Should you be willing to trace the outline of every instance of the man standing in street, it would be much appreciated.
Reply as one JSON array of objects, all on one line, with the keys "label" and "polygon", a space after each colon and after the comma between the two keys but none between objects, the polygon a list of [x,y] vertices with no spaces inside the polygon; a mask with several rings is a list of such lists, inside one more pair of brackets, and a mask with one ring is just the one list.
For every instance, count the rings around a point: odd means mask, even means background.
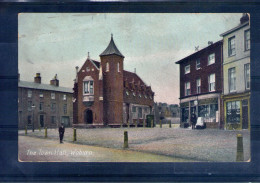
[{"label": "man standing in street", "polygon": [[195,114],[193,112],[191,116],[192,129],[195,129],[195,127],[197,119]]},{"label": "man standing in street", "polygon": [[59,131],[60,143],[63,143],[63,138],[65,130],[64,123],[61,123],[61,126],[59,127]]}]

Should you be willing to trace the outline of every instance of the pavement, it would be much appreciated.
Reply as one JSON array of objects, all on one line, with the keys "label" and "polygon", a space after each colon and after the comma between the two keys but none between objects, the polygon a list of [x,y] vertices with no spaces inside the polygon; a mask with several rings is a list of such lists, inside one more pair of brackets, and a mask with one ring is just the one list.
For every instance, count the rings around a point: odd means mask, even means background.
[{"label": "pavement", "polygon": [[65,142],[61,144],[56,140],[46,139],[24,136],[19,136],[19,161],[22,162],[185,162],[189,160],[160,155],[157,155],[149,153],[145,153],[133,151],[107,148],[91,146],[87,145],[82,145],[71,143]]},{"label": "pavement", "polygon": [[[165,156],[176,159],[181,159],[190,161],[215,162],[236,162],[237,138],[237,134],[243,134],[244,156],[244,161],[250,161],[250,131],[246,130],[238,131],[234,131],[214,129],[195,130],[179,128],[179,125],[173,124],[171,129],[168,125],[163,125],[163,129],[158,126],[154,128],[105,128],[83,129],[77,129],[77,144],[121,150],[123,149],[123,138],[124,131],[128,131],[129,146],[128,150],[132,151]],[[64,141],[67,143],[72,143],[73,135],[73,131],[71,128],[67,128],[65,132]],[[58,129],[48,129],[48,139],[50,139],[58,141]],[[30,129],[27,136],[36,137],[40,139],[44,139],[44,130],[32,132]],[[24,136],[24,129],[19,132],[19,145],[20,143],[20,137]]]}]

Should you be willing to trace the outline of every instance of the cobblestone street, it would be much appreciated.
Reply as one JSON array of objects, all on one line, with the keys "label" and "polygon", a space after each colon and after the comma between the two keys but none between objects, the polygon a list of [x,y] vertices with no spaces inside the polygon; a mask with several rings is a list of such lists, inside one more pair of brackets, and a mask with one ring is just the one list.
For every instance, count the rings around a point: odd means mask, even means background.
[{"label": "cobblestone street", "polygon": [[[234,131],[211,129],[200,130],[182,129],[177,126],[179,125],[173,125],[173,128],[169,128],[168,125],[164,125],[163,128],[158,127],[154,128],[105,128],[83,129],[77,129],[77,142],[72,145],[77,144],[102,147],[117,150],[123,150],[123,134],[126,129],[128,131],[129,147],[130,148],[127,150],[166,156],[171,158],[192,161],[228,162],[236,162],[237,134],[241,133],[243,135],[244,153],[244,160],[247,161],[250,159],[250,134],[248,130],[238,131]],[[66,128],[64,139],[65,143],[63,146],[65,146],[72,143],[73,135],[73,130],[70,128]],[[36,129],[33,133],[30,129],[27,136],[32,137],[36,137],[35,144],[38,138],[44,139],[44,129],[40,131]],[[56,140],[58,144],[58,133],[57,129],[48,129],[48,140]],[[19,143],[21,149],[24,143],[21,137],[24,136],[24,130],[19,130]],[[31,140],[30,143],[33,145],[35,141]],[[28,149],[31,146],[27,146]]]}]

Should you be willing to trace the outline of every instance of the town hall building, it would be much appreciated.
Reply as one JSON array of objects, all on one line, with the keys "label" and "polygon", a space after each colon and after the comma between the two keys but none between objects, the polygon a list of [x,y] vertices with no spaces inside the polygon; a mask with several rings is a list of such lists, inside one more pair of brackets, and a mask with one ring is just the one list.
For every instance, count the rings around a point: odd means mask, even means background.
[{"label": "town hall building", "polygon": [[74,85],[73,118],[74,126],[81,127],[93,127],[110,126],[114,127],[124,125],[143,125],[148,115],[153,114],[154,98],[154,93],[149,85],[148,87],[139,76],[135,73],[124,70],[124,56],[118,49],[115,44],[112,35],[111,40],[108,46],[100,55],[100,62],[93,60],[89,56],[81,68],[76,67],[76,77]]}]

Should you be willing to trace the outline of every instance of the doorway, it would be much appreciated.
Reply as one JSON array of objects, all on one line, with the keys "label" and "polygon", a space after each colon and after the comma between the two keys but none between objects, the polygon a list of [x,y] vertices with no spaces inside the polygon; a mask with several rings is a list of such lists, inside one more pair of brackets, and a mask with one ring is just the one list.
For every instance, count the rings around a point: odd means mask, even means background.
[{"label": "doorway", "polygon": [[93,122],[93,114],[92,110],[88,109],[85,111],[85,123],[90,124],[94,123]]},{"label": "doorway", "polygon": [[44,115],[40,115],[40,126],[43,127],[44,127]]},{"label": "doorway", "polygon": [[248,125],[249,121],[248,116],[248,100],[246,99],[247,100],[242,100],[242,129],[248,129]]}]

